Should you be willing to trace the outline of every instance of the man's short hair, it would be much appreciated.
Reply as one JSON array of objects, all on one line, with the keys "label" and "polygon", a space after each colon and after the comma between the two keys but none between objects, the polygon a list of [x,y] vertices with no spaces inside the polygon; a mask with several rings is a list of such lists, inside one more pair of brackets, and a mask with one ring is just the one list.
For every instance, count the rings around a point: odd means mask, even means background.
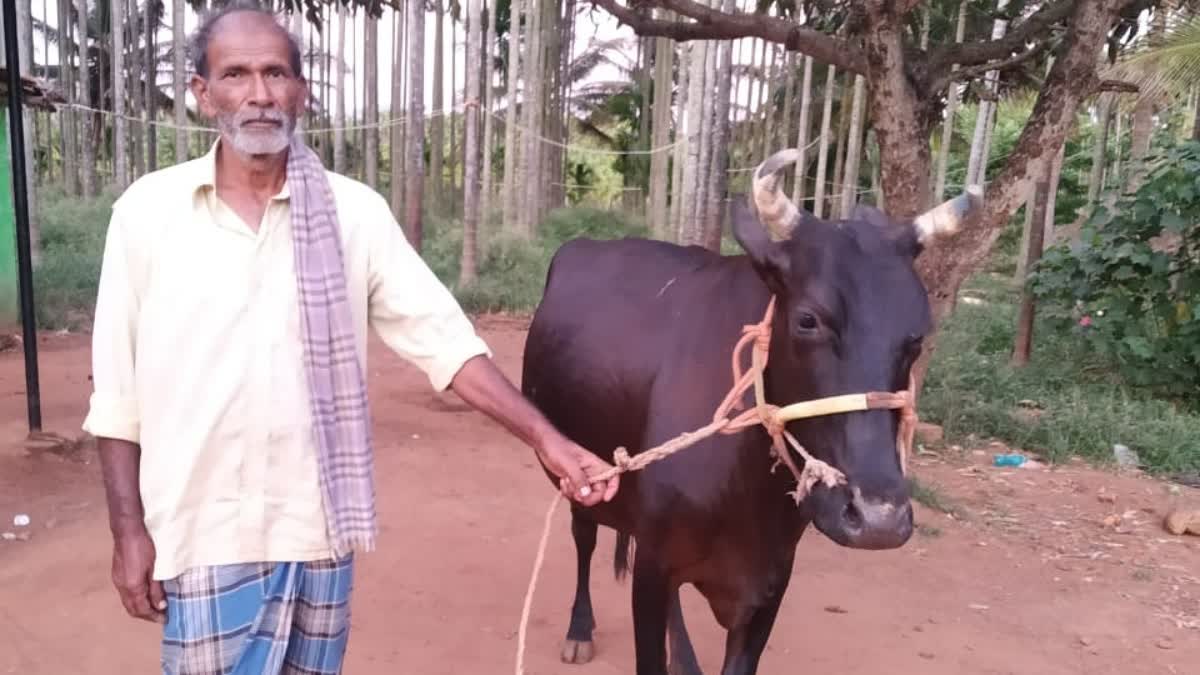
[{"label": "man's short hair", "polygon": [[296,36],[279,23],[274,13],[260,4],[257,0],[232,0],[226,4],[204,15],[200,24],[190,40],[189,51],[195,72],[203,78],[209,77],[207,54],[208,49],[220,19],[232,13],[239,12],[255,13],[270,18],[272,22],[286,38],[288,44],[289,62],[294,74],[297,78],[302,77],[302,60],[300,43]]}]

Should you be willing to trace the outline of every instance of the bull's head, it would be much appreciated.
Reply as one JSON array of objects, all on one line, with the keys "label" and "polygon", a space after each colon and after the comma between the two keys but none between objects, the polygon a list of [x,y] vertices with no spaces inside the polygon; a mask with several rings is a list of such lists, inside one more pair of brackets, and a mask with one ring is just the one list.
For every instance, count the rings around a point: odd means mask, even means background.
[{"label": "bull's head", "polygon": [[[970,210],[977,209],[983,198],[977,187],[909,221],[896,221],[871,207],[859,207],[851,218],[842,221],[822,220],[801,212],[780,190],[778,172],[797,158],[796,150],[785,150],[767,159],[754,173],[751,208],[735,203],[732,214],[733,233],[776,300],[768,367],[763,379],[769,403],[780,405],[837,395],[908,389],[910,370],[921,353],[923,338],[932,326],[926,290],[913,267],[916,256],[937,237],[955,232]],[[896,410],[875,410],[832,415],[789,423],[788,429],[809,453],[842,471],[847,483],[831,489],[818,483],[802,506],[819,530],[841,545],[870,549],[901,547],[912,534],[913,522],[908,483],[902,471],[896,447],[899,416]]]}]

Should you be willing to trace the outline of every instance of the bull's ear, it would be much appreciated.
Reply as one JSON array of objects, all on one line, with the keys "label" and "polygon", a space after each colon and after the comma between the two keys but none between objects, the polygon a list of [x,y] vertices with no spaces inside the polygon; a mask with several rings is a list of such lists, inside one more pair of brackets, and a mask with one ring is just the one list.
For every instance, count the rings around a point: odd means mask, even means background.
[{"label": "bull's ear", "polygon": [[731,228],[736,240],[749,257],[759,275],[771,290],[776,293],[780,293],[789,270],[790,260],[783,248],[783,244],[771,240],[766,229],[749,206],[744,195],[731,198],[730,208]]}]

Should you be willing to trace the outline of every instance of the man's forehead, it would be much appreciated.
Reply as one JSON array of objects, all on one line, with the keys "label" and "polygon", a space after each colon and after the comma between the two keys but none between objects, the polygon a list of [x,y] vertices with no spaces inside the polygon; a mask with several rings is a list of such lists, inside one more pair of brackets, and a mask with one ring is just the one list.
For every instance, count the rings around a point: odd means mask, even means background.
[{"label": "man's forehead", "polygon": [[210,50],[217,49],[228,55],[255,55],[260,56],[277,51],[282,58],[287,58],[288,48],[288,39],[283,28],[276,23],[269,17],[250,12],[235,12],[221,18],[213,28],[212,36],[209,44]]}]

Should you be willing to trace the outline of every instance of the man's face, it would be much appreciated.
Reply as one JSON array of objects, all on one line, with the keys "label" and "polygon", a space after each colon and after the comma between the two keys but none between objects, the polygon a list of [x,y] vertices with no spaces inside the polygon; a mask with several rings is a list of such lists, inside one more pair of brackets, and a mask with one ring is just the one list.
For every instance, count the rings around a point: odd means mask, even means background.
[{"label": "man's face", "polygon": [[233,13],[220,19],[207,49],[208,77],[195,76],[191,84],[203,114],[216,118],[223,139],[243,155],[277,154],[286,149],[302,109],[305,92],[304,80],[290,67],[288,41],[281,29],[268,18],[250,13]]}]

